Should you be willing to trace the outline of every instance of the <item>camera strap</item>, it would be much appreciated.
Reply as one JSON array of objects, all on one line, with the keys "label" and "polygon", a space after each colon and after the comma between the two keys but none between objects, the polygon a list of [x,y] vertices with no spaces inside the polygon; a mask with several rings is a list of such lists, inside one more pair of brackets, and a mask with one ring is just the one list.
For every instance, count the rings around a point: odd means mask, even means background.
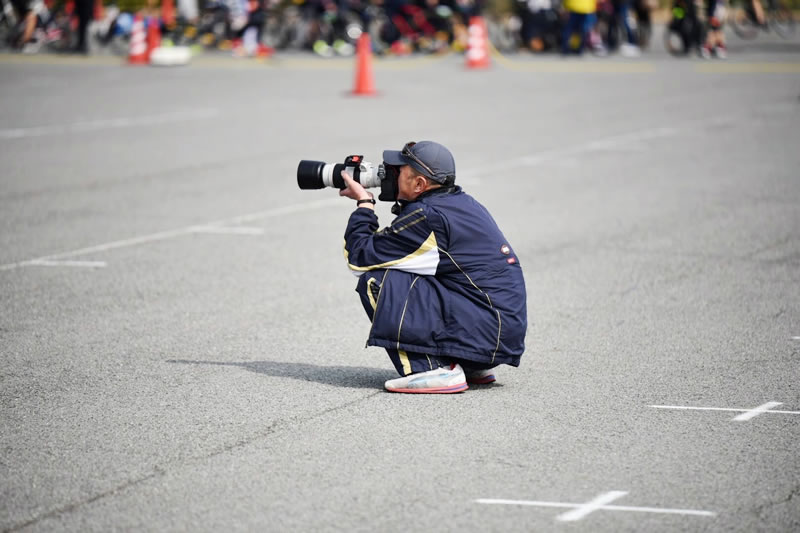
[{"label": "camera strap", "polygon": [[353,176],[354,181],[360,182],[361,165],[363,161],[363,155],[350,155],[345,159],[344,166],[353,168]]}]

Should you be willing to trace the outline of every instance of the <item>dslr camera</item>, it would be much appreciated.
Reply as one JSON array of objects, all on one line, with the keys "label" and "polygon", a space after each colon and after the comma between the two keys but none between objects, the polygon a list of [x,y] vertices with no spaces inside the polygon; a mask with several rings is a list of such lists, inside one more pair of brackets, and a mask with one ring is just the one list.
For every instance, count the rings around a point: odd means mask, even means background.
[{"label": "dslr camera", "polygon": [[346,157],[344,163],[330,163],[308,160],[300,160],[297,171],[297,180],[299,188],[305,190],[332,187],[344,189],[346,185],[341,175],[343,170],[355,181],[360,183],[364,188],[382,188],[378,200],[394,202],[397,198],[397,180],[399,173],[399,167],[383,163],[376,166],[369,162],[365,161],[361,155],[351,155]]}]

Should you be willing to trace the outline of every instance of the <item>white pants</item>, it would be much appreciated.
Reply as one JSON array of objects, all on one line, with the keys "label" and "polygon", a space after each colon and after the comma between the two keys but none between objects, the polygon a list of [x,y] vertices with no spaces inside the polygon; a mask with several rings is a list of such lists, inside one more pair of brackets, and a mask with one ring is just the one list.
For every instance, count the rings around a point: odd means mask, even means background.
[{"label": "white pants", "polygon": [[194,20],[199,17],[198,0],[177,0],[178,14],[182,17],[188,20]]}]

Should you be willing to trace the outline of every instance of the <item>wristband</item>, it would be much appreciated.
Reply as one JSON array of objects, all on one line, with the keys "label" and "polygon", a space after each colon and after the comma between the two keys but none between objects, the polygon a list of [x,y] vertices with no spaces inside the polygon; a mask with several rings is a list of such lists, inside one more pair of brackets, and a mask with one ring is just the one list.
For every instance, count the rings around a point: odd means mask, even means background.
[{"label": "wristband", "polygon": [[374,205],[376,204],[376,200],[373,198],[369,198],[367,199],[362,199],[357,201],[357,206],[359,206],[364,203],[370,203]]}]

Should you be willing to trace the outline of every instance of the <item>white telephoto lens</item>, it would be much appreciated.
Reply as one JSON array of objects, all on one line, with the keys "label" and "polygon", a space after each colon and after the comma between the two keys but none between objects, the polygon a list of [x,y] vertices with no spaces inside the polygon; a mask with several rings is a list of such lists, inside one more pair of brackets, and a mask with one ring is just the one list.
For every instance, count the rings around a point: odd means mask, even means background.
[{"label": "white telephoto lens", "polygon": [[[334,183],[334,171],[337,164],[325,164],[322,169],[321,173],[323,182],[326,187],[337,187]],[[352,177],[352,169],[348,168],[343,169]]]},{"label": "white telephoto lens", "polygon": [[[359,181],[364,188],[372,188],[380,186],[381,177],[378,169],[368,162],[363,162],[359,167]],[[334,176],[336,166],[342,168],[342,164],[325,164],[321,170],[323,184],[327,187],[336,187],[334,180],[339,181],[340,176]],[[352,179],[354,174],[354,167],[344,167],[343,169]]]}]

